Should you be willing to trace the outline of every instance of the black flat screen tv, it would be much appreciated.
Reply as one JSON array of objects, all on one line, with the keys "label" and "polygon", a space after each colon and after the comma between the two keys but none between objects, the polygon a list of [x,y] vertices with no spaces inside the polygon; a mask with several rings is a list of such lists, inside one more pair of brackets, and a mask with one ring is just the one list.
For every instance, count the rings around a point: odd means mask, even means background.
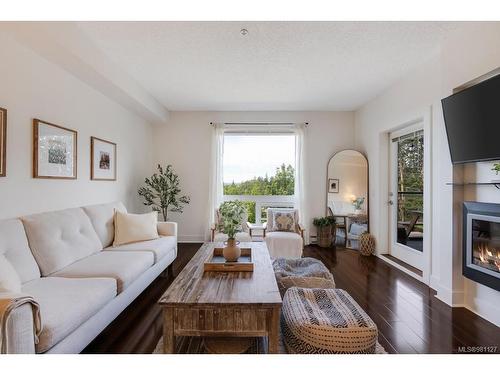
[{"label": "black flat screen tv", "polygon": [[451,157],[453,164],[493,160],[500,160],[500,74],[441,100]]}]

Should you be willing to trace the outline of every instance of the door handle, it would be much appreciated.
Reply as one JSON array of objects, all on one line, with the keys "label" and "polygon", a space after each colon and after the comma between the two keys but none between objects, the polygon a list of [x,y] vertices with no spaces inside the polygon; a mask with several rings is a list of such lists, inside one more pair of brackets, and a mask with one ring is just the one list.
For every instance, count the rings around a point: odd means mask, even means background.
[{"label": "door handle", "polygon": [[395,203],[391,200],[390,199],[387,203],[389,204],[387,205],[391,205],[391,206]]}]

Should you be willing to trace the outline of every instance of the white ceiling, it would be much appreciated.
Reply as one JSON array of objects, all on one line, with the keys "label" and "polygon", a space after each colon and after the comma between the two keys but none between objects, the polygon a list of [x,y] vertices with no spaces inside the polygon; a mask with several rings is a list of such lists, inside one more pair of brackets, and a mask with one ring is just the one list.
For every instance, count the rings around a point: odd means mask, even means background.
[{"label": "white ceiling", "polygon": [[[79,22],[79,26],[104,53],[132,77],[169,110],[353,110],[370,100],[402,76],[430,58],[438,51],[440,42],[448,31],[457,28],[457,24],[441,22]],[[240,28],[246,28],[250,33],[245,37],[240,34]]]}]

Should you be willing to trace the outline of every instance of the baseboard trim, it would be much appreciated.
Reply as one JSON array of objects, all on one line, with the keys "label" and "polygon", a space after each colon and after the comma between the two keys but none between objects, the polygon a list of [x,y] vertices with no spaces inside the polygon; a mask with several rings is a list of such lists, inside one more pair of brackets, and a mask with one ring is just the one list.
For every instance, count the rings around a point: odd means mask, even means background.
[{"label": "baseboard trim", "polygon": [[437,293],[436,297],[443,302],[452,307],[466,307],[464,303],[464,297],[465,295],[464,290],[460,290],[454,291],[440,284],[439,284],[437,289]]},{"label": "baseboard trim", "polygon": [[433,275],[431,275],[430,278],[430,287],[435,290],[437,291],[439,287],[440,281],[440,280],[437,276]]},{"label": "baseboard trim", "polygon": [[409,275],[419,281],[425,284],[426,284],[422,276],[419,275],[402,266],[386,257],[382,256],[385,254],[376,254],[377,257],[387,263],[405,273]]},{"label": "baseboard trim", "polygon": [[205,237],[204,236],[196,235],[180,235],[182,236],[178,236],[178,243],[202,243],[206,241]]},{"label": "baseboard trim", "polygon": [[472,301],[475,305],[472,305],[466,302],[464,307],[473,312],[477,315],[490,322],[500,328],[500,309],[496,306],[490,303],[484,299],[477,298],[473,298]]}]

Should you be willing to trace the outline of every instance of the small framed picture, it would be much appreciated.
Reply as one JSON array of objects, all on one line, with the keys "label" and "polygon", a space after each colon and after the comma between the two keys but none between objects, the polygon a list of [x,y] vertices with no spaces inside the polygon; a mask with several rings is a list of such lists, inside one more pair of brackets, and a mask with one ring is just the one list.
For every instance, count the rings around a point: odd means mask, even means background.
[{"label": "small framed picture", "polygon": [[6,177],[6,142],[7,122],[7,110],[3,108],[0,108],[0,177]]},{"label": "small framed picture", "polygon": [[329,193],[339,193],[339,179],[329,179]]},{"label": "small framed picture", "polygon": [[116,149],[117,147],[115,143],[95,137],[91,137],[91,180],[116,181]]},{"label": "small framed picture", "polygon": [[40,178],[63,179],[77,179],[77,131],[37,119],[33,119],[33,178]]}]

